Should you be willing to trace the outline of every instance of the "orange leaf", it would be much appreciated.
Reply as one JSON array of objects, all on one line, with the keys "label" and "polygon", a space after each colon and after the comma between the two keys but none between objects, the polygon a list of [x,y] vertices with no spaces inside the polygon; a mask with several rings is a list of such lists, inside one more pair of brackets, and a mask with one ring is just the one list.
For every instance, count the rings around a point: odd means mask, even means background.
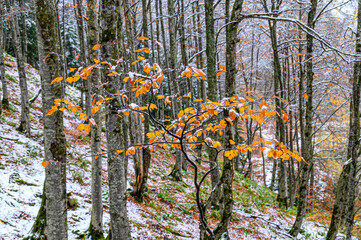
[{"label": "orange leaf", "polygon": [[285,123],[287,122],[288,118],[288,117],[285,111],[282,110],[283,114],[282,118]]},{"label": "orange leaf", "polygon": [[100,50],[98,49],[102,46],[99,44],[98,44],[94,46],[93,49],[94,50]]},{"label": "orange leaf", "polygon": [[93,115],[94,114],[96,113],[100,110],[100,106],[95,106],[97,107],[93,107],[91,111]]},{"label": "orange leaf", "polygon": [[42,164],[43,167],[47,167],[49,165],[49,161],[43,161]]},{"label": "orange leaf", "polygon": [[157,77],[157,82],[159,85],[162,84],[162,83],[164,76],[162,72],[161,75]]},{"label": "orange leaf", "polygon": [[56,78],[52,81],[50,85],[51,85],[55,82],[59,83],[59,82],[63,80],[63,77],[58,77]]},{"label": "orange leaf", "polygon": [[267,102],[264,100],[263,99],[260,105],[261,109],[263,106],[267,106]]},{"label": "orange leaf", "polygon": [[307,94],[305,92],[303,95],[306,101],[308,101],[309,98]]},{"label": "orange leaf", "polygon": [[251,97],[247,96],[246,95],[246,99],[249,101],[253,102],[253,99]]},{"label": "orange leaf", "polygon": [[147,65],[145,65],[143,70],[144,70],[145,73],[149,74],[151,70],[150,66],[149,65],[148,63]]},{"label": "orange leaf", "polygon": [[146,37],[143,36],[139,37],[140,42],[141,41],[144,40],[148,41],[146,40],[150,40]]}]

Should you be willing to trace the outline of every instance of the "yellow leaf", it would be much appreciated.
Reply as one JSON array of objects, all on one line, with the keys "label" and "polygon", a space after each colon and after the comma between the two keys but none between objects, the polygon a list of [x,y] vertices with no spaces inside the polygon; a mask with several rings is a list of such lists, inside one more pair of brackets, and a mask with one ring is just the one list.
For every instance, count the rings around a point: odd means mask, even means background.
[{"label": "yellow leaf", "polygon": [[95,106],[97,107],[93,107],[91,111],[92,113],[93,114],[94,114],[99,111],[100,107],[101,106]]},{"label": "yellow leaf", "polygon": [[151,109],[149,110],[156,109],[157,109],[157,106],[155,104],[151,103],[149,108]]},{"label": "yellow leaf", "polygon": [[217,141],[213,144],[213,148],[216,148],[221,146],[221,143],[218,141]]},{"label": "yellow leaf", "polygon": [[158,99],[162,99],[166,96],[162,95],[158,95],[157,97]]},{"label": "yellow leaf", "polygon": [[124,152],[124,150],[116,150],[118,154],[120,154]]},{"label": "yellow leaf", "polygon": [[94,50],[100,50],[98,49],[102,46],[99,44],[98,44],[94,46],[93,49]]},{"label": "yellow leaf", "polygon": [[164,102],[164,103],[166,107],[168,103],[171,107],[171,101],[170,103],[169,97],[166,97],[166,98]]},{"label": "yellow leaf", "polygon": [[235,140],[234,142],[231,138],[229,141],[231,145],[234,145],[235,144]]},{"label": "yellow leaf", "polygon": [[270,111],[266,113],[267,118],[268,117],[270,117],[276,114],[275,113],[274,111]]},{"label": "yellow leaf", "polygon": [[77,128],[75,129],[79,131],[85,130],[87,125],[83,124],[79,124]]},{"label": "yellow leaf", "polygon": [[76,68],[70,68],[70,72],[73,72],[78,69]]},{"label": "yellow leaf", "polygon": [[65,80],[69,83],[70,83],[74,82],[74,78],[70,77],[69,77]]},{"label": "yellow leaf", "polygon": [[100,63],[100,61],[96,59],[94,59],[94,61],[96,64]]}]

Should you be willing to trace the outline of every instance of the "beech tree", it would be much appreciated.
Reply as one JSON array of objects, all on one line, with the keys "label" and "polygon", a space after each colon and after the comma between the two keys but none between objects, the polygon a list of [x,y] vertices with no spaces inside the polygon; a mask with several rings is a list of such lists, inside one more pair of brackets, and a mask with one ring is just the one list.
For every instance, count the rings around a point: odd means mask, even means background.
[{"label": "beech tree", "polygon": [[14,48],[16,56],[17,64],[19,75],[21,95],[21,117],[20,124],[18,130],[27,134],[30,135],[30,112],[28,92],[27,81],[26,76],[25,65],[25,59],[23,55],[23,51],[20,39],[20,35],[18,21],[14,14],[15,10],[16,12],[15,6],[15,2],[10,0],[5,0],[7,10],[9,15],[11,15],[11,28],[12,36],[14,40]]},{"label": "beech tree", "polygon": [[59,81],[63,79],[61,70],[60,59],[60,52],[58,30],[55,1],[36,0],[35,4],[36,8],[36,16],[38,31],[38,44],[40,64],[40,71],[42,82],[42,95],[44,128],[44,159],[43,166],[46,166],[45,170],[46,176],[43,196],[45,208],[40,208],[40,211],[45,211],[45,216],[40,212],[38,214],[46,218],[41,220],[45,227],[45,237],[48,239],[61,239],[63,240],[68,238],[67,225],[67,205],[66,182],[66,140],[64,132],[63,115],[63,111],[57,111],[57,105],[54,109],[54,103],[61,105],[61,101],[55,101],[55,99],[63,99],[64,93],[64,83]]},{"label": "beech tree", "polygon": [[[73,135],[90,137],[89,153],[84,155],[91,161],[91,217],[86,233],[78,233],[93,239],[111,239],[131,239],[131,225],[127,210],[127,201],[146,207],[152,193],[152,171],[161,151],[165,150],[172,160],[162,159],[163,168],[162,179],[171,185],[192,180],[194,213],[198,214],[200,239],[231,239],[230,228],[237,204],[237,190],[235,180],[244,179],[258,181],[275,193],[281,211],[297,206],[297,215],[291,229],[284,227],[284,235],[296,237],[303,232],[306,212],[317,213],[314,209],[331,207],[317,195],[320,188],[327,192],[325,199],[335,199],[330,227],[326,239],[335,239],[340,226],[346,225],[346,235],[350,240],[359,206],[359,148],[360,62],[361,0],[358,7],[356,34],[352,25],[352,17],[343,23],[329,20],[339,16],[335,11],[347,3],[330,0],[288,1],[265,0],[257,1],[230,0],[208,1],[172,0],[137,1],[117,0],[76,0],[64,2],[35,0],[41,82],[44,137],[44,162],[46,176],[39,213],[28,238],[68,239],[67,214],[66,169],[71,170],[73,158],[67,156],[67,147],[63,119],[65,110],[78,123]],[[34,37],[26,34],[26,12],[28,2],[5,0],[6,8],[0,8],[0,69],[5,116],[10,115],[5,63],[10,67],[9,58],[4,59],[4,51],[15,55],[19,74],[21,99],[21,124],[19,129],[30,137],[30,112],[25,67],[26,58],[31,55],[31,41]],[[104,224],[104,200],[109,205],[110,225]],[[76,47],[69,47],[69,25],[74,29]],[[81,93],[80,97],[64,96],[68,87]],[[331,189],[337,178],[337,167],[342,168],[335,195]],[[109,198],[103,199],[104,189],[109,185]],[[351,74],[352,93],[348,88],[350,84],[347,78]],[[349,125],[342,119],[349,114]],[[350,99],[350,112],[345,111]],[[357,50],[350,52],[355,43]],[[19,26],[25,35],[20,36]],[[348,58],[354,58],[351,65]]]}]

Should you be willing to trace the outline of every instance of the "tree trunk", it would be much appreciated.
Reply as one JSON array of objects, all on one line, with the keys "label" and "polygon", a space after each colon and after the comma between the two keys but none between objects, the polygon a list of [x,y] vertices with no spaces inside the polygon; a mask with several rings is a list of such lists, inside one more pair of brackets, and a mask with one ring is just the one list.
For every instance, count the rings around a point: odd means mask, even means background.
[{"label": "tree trunk", "polygon": [[[174,90],[174,95],[178,97],[180,93],[178,80],[177,77],[177,52],[176,33],[177,27],[176,29],[176,24],[175,17],[176,19],[175,6],[176,0],[167,0],[168,6],[168,16],[169,14],[168,23],[170,43],[170,49],[169,66],[171,70],[169,77],[171,82],[173,82]],[[170,175],[177,181],[182,181],[182,155],[179,149],[176,148],[176,162],[172,171]],[[174,111],[173,113],[175,118],[177,113],[181,110],[181,104],[177,101],[173,102],[174,107]]]},{"label": "tree trunk", "polygon": [[[91,101],[93,95],[95,103],[101,100],[101,93],[102,95],[100,77],[101,79],[100,71],[98,68],[94,68],[91,74],[86,81],[91,85],[91,91],[87,91],[86,102],[89,113],[96,124],[91,126],[91,153],[92,159],[91,180],[92,178],[91,187],[92,205],[91,216],[91,220],[89,228],[89,236],[93,239],[103,239],[103,215],[102,192],[102,162],[101,143],[102,113],[101,108],[93,115],[90,110],[92,106]],[[88,61],[89,63],[99,58],[99,51],[92,50],[93,46],[99,43],[99,35],[98,14],[99,10],[96,0],[88,0],[88,41]]]},{"label": "tree trunk", "polygon": [[27,39],[27,31],[25,13],[26,9],[25,7],[24,0],[19,0],[20,9],[21,13],[21,20],[23,31],[22,31],[23,51],[23,58],[25,62],[28,62],[28,56]]},{"label": "tree trunk", "polygon": [[[213,8],[214,0],[205,1],[205,10],[206,32],[206,44],[207,66],[207,72],[208,92],[207,96],[209,100],[213,101],[217,101],[217,84],[215,50],[215,40],[214,17],[214,6]],[[216,192],[212,204],[216,206],[219,205],[221,194],[221,189],[218,183],[220,180],[220,176],[219,167],[217,167],[211,174],[212,190]],[[216,152],[212,149],[207,147],[207,151],[209,156],[209,161],[213,162],[211,168],[214,164],[218,165],[216,157]]]},{"label": "tree trunk", "polygon": [[[106,131],[107,141],[108,163],[109,194],[110,210],[110,229],[111,233],[109,239],[112,240],[121,240],[130,239],[130,232],[126,206],[127,200],[126,190],[127,172],[127,165],[125,152],[118,154],[116,150],[124,149],[127,144],[123,126],[123,119],[118,116],[118,109],[120,106],[120,102],[118,98],[114,98],[111,100],[106,102]],[[117,31],[116,0],[102,0],[101,21],[102,31],[101,35],[102,51],[102,57],[115,65],[112,59],[117,59],[116,43],[113,43],[116,38]],[[119,90],[120,86],[120,79],[107,76],[108,72],[104,71],[102,78],[104,82],[108,82],[106,89],[109,97],[114,97]]]},{"label": "tree trunk", "polygon": [[48,240],[63,240],[68,238],[67,229],[67,206],[66,183],[66,140],[64,132],[63,115],[63,111],[57,111],[51,115],[48,115],[48,111],[53,107],[54,99],[62,99],[64,94],[63,90],[62,83],[57,83],[51,84],[52,80],[61,75],[59,44],[58,28],[55,3],[51,0],[36,0],[36,16],[38,29],[37,33],[40,64],[40,73],[42,81],[42,95],[44,128],[44,141],[45,161],[50,162],[46,169],[45,189],[46,203],[46,223],[45,234]]},{"label": "tree trunk", "polygon": [[[29,104],[28,91],[24,59],[22,52],[18,22],[16,17],[11,17],[11,30],[14,42],[13,47],[14,47],[19,75],[20,86],[21,96],[21,115],[20,124],[18,128],[19,131],[25,133],[29,136],[30,134],[30,108]],[[14,3],[10,4],[10,0],[5,0],[7,9],[8,11],[15,8]]]},{"label": "tree trunk", "polygon": [[[243,4],[243,0],[236,0],[234,3],[231,15],[229,17],[229,0],[226,0],[226,14],[228,26],[227,25],[226,46],[226,65],[227,73],[226,71],[225,96],[229,98],[236,95],[235,86],[235,81],[237,73],[236,62],[237,31]],[[233,190],[232,190],[234,170],[233,161],[229,160],[225,155],[223,158],[223,168],[221,180],[222,180],[223,191],[222,200],[222,214],[221,221],[214,231],[215,239],[220,239],[228,235],[228,226],[232,217],[233,201]],[[228,121],[225,133],[225,141],[224,148],[228,149],[232,148],[230,140],[234,141],[236,132],[235,126],[237,126],[236,121],[232,126]],[[228,117],[228,114],[226,110],[224,117]]]},{"label": "tree trunk", "polygon": [[[138,201],[142,202],[144,198],[144,194],[146,189],[149,169],[150,165],[151,155],[150,149],[147,147],[142,148],[142,155],[139,159],[139,163],[136,167],[136,181],[134,195]],[[147,11],[148,13],[147,6],[147,0],[142,0],[142,6],[143,24],[142,22],[143,36],[148,38],[148,30]],[[145,114],[144,119],[144,139],[143,144],[150,143],[146,134],[150,131],[150,127],[149,116]],[[148,105],[149,97],[145,95],[143,98],[143,105]],[[148,42],[144,40],[144,47],[148,49]],[[149,54],[145,54],[145,59],[149,59]],[[140,131],[143,132],[143,130]]]},{"label": "tree trunk", "polygon": [[0,0],[0,75],[2,86],[2,108],[4,109],[8,109],[9,107],[9,99],[6,78],[5,66],[4,61],[4,54],[5,40],[6,30],[4,24],[4,4],[3,0]]},{"label": "tree trunk", "polygon": [[[312,141],[313,131],[313,79],[314,75],[313,68],[313,37],[308,33],[306,37],[307,41],[306,65],[307,69],[306,76],[307,74],[307,87],[306,92],[308,99],[306,102],[305,125],[304,134],[304,145],[302,155],[306,163],[304,163],[302,169],[300,186],[299,195],[298,210],[295,222],[289,233],[293,236],[297,236],[301,229],[302,224],[306,211],[307,206],[308,186],[310,175],[310,171],[313,167],[313,145]],[[315,26],[315,19],[317,8],[317,0],[311,0],[311,6],[310,10],[308,14],[308,27],[313,29]]]},{"label": "tree trunk", "polygon": [[[277,20],[272,20],[274,21],[269,21],[269,25],[271,41],[273,53],[274,86],[275,102],[277,114],[276,125],[276,138],[279,143],[286,144],[285,137],[285,124],[282,117],[285,113],[284,112],[283,101],[281,100],[284,96],[282,78],[282,72],[280,60],[278,47],[277,30]],[[282,159],[277,159],[279,168],[278,171],[278,179],[279,177],[278,186],[278,194],[277,199],[281,207],[282,206],[287,206],[287,179],[286,168],[285,164]],[[277,3],[274,1],[272,1],[272,7],[271,11],[276,12],[279,10],[281,2]],[[264,7],[267,12],[269,12],[266,1],[264,1]],[[274,17],[277,17],[277,14],[274,14]],[[277,171],[277,167],[273,169]],[[275,174],[273,172],[273,177]]]},{"label": "tree trunk", "polygon": [[[347,231],[347,237],[350,237],[354,223],[355,193],[356,184],[357,165],[359,154],[359,148],[360,126],[359,118],[360,112],[359,108],[360,104],[361,82],[361,65],[359,57],[357,57],[354,64],[352,98],[350,108],[350,127],[346,162],[344,164],[337,186],[336,193],[336,197],[332,214],[331,223],[326,238],[328,240],[334,240],[336,237],[340,223],[341,217],[345,209],[347,209],[347,217],[346,221]],[[356,54],[360,56],[361,50],[361,42],[360,38],[361,34],[361,0],[359,0],[358,3],[357,24],[356,39]]]}]

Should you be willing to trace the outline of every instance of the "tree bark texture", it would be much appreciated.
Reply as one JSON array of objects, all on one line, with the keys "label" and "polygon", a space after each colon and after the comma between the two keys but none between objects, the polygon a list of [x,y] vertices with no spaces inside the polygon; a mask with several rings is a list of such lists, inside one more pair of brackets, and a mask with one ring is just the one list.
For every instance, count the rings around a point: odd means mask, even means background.
[{"label": "tree bark texture", "polygon": [[63,240],[68,238],[67,229],[67,206],[66,183],[66,140],[64,132],[63,115],[63,111],[57,111],[48,116],[48,112],[52,107],[55,99],[62,99],[64,94],[63,90],[62,83],[57,83],[51,84],[52,80],[61,75],[61,69],[59,56],[58,27],[56,16],[56,8],[54,0],[35,0],[36,7],[37,33],[40,64],[40,70],[42,82],[42,96],[43,108],[44,130],[44,144],[45,160],[50,162],[46,169],[45,189],[46,203],[46,223],[45,234],[48,240]]},{"label": "tree bark texture", "polygon": [[[90,110],[89,112],[96,124],[91,126],[91,145],[92,165],[91,174],[92,178],[91,187],[92,204],[91,217],[91,221],[89,229],[89,235],[94,239],[103,239],[103,214],[102,191],[102,162],[101,139],[102,117],[102,110],[100,109],[93,115]],[[91,48],[97,44],[99,44],[99,33],[98,14],[99,10],[96,0],[88,0],[88,10],[87,14],[88,18],[88,62],[92,62],[95,59],[99,59],[99,51],[95,51]],[[95,103],[101,100],[102,91],[100,79],[101,80],[100,70],[96,68],[93,69],[91,74],[86,81],[91,86],[90,91],[87,91],[86,103],[88,104],[87,109],[91,109],[92,105],[91,103],[92,95]]]},{"label": "tree bark texture", "polygon": [[[30,135],[30,108],[29,104],[28,91],[26,75],[23,53],[20,38],[19,27],[18,22],[16,16],[12,16],[10,22],[11,26],[11,30],[14,42],[13,44],[16,57],[17,66],[19,74],[19,78],[21,95],[21,115],[20,124],[18,128],[19,131]],[[15,9],[14,1],[11,5],[9,0],[5,0],[7,9],[8,12]]]},{"label": "tree bark texture", "polygon": [[[103,82],[108,82],[106,89],[108,97],[115,97],[106,103],[106,132],[107,142],[108,164],[109,193],[110,211],[110,229],[111,233],[110,240],[121,240],[130,239],[130,232],[126,206],[127,200],[126,189],[127,175],[127,166],[125,152],[118,154],[116,150],[123,149],[127,145],[123,127],[123,119],[118,116],[118,109],[120,105],[119,99],[114,95],[119,91],[120,85],[121,87],[119,78],[108,77],[106,70],[103,74]],[[101,23],[102,31],[101,35],[102,51],[102,57],[113,63],[117,57],[116,44],[112,42],[116,39],[117,31],[116,0],[102,0]]]}]

